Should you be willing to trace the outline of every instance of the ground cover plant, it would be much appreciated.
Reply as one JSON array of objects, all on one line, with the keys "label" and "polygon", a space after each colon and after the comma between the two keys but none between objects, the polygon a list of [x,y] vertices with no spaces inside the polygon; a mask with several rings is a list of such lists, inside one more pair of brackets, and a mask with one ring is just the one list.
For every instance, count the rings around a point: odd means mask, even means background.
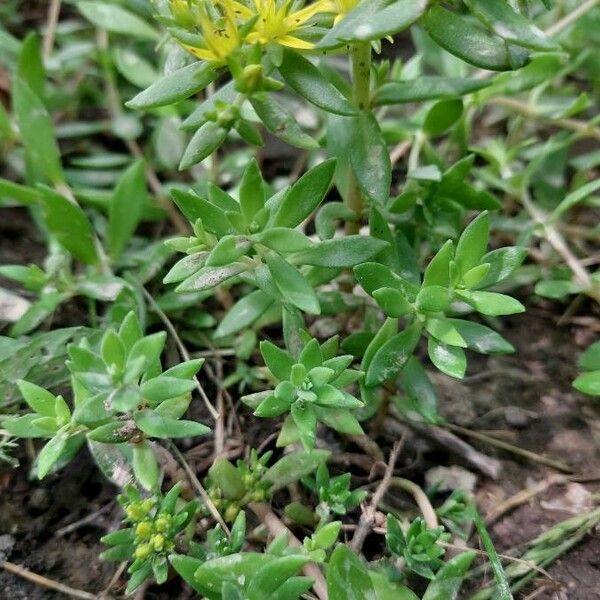
[{"label": "ground cover plant", "polygon": [[[8,496],[63,478],[82,486],[86,516],[78,520],[72,508],[56,535],[73,548],[80,529],[93,525],[92,561],[110,574],[94,588],[96,576],[61,582],[53,568],[27,569],[22,527],[1,504],[0,585],[19,598],[18,577],[35,584],[35,594],[66,594],[75,597],[197,597],[217,600],[534,598],[591,598],[600,581],[596,568],[575,591],[545,570],[570,553],[600,524],[594,489],[594,396],[600,395],[600,351],[595,337],[600,287],[598,272],[598,116],[600,1],[553,0],[80,0],[31,3],[9,0],[0,9],[0,128],[2,228],[0,374],[0,487]],[[560,516],[511,545],[492,527],[500,518],[557,486],[565,491],[563,503],[543,501]],[[563,352],[560,372],[538,382],[535,410],[557,418],[550,432],[529,407],[523,383],[490,394],[486,382],[510,383],[521,361],[542,371],[543,352]],[[568,444],[566,410],[554,398],[557,386],[573,408],[568,419],[587,425],[584,447]],[[508,461],[519,461],[523,485],[513,490]],[[516,432],[530,425],[534,442],[520,443]],[[559,445],[540,451],[536,440],[547,435]],[[562,333],[570,346],[539,345]],[[37,504],[49,515],[60,500]],[[486,426],[500,413],[503,427]],[[544,313],[545,331],[535,324]]]}]

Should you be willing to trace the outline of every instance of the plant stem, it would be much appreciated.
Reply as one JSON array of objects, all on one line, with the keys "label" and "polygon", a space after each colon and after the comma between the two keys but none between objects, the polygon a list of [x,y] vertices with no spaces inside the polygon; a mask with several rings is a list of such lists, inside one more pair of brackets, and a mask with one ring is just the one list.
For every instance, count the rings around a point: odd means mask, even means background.
[{"label": "plant stem", "polygon": [[548,28],[545,32],[548,36],[553,36],[557,35],[564,30],[569,27],[588,12],[600,3],[600,0],[588,0],[572,11],[559,21]]},{"label": "plant stem", "polygon": [[[370,101],[371,91],[370,80],[371,58],[371,47],[370,42],[361,42],[353,45],[351,50],[352,72],[352,83],[353,101],[357,109],[361,111],[370,110]],[[360,230],[361,222],[360,218],[363,210],[363,200],[361,191],[353,173],[350,171],[348,191],[346,199],[346,204],[357,216],[357,220],[346,222],[346,234],[356,234]]]}]

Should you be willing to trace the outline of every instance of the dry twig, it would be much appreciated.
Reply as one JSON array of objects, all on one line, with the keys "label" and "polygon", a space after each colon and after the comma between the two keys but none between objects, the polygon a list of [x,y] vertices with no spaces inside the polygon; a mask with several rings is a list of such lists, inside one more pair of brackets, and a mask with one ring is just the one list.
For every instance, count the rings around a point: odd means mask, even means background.
[{"label": "dry twig", "polygon": [[374,522],[378,506],[382,500],[391,483],[396,462],[403,446],[404,436],[399,441],[395,443],[392,449],[388,463],[383,477],[374,493],[368,506],[364,507],[360,518],[359,523],[351,542],[350,546],[355,552],[359,552]]},{"label": "dry twig", "polygon": [[2,561],[0,565],[3,569],[11,573],[29,581],[39,586],[56,591],[75,598],[79,598],[85,600],[96,600],[97,596],[94,594],[77,589],[48,578],[37,574],[21,566],[8,561]]}]

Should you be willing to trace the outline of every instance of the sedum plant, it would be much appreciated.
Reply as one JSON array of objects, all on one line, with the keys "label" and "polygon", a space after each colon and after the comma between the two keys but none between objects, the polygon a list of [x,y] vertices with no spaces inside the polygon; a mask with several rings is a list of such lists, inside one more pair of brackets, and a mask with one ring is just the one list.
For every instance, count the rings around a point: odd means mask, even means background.
[{"label": "sedum plant", "polygon": [[[458,379],[467,373],[467,349],[487,355],[514,351],[498,331],[499,318],[525,310],[505,287],[528,255],[524,245],[490,248],[490,228],[500,223],[501,196],[525,179],[506,175],[519,148],[471,143],[476,111],[505,90],[525,91],[545,82],[538,73],[560,63],[562,46],[535,24],[549,21],[552,2],[533,0],[157,0],[153,3],[76,0],[78,12],[97,31],[99,68],[111,103],[112,132],[139,160],[114,154],[80,157],[79,165],[123,167],[109,192],[86,188],[86,180],[65,167],[50,110],[60,104],[56,87],[48,84],[38,38],[31,34],[17,47],[11,115],[0,112],[0,140],[17,148],[22,184],[0,179],[0,193],[30,208],[48,243],[45,267],[5,265],[0,274],[32,292],[34,300],[11,328],[12,337],[31,333],[65,302],[87,302],[90,327],[65,347],[57,396],[21,374],[16,385],[29,408],[4,414],[1,426],[9,437],[48,439],[37,456],[36,473],[41,478],[66,465],[85,443],[103,472],[123,489],[124,528],[104,536],[105,558],[129,562],[127,594],[150,580],[160,585],[176,574],[200,596],[211,600],[419,598],[409,587],[416,578],[424,600],[457,598],[475,554],[467,550],[447,560],[444,545],[450,534],[418,517],[407,522],[388,513],[376,559],[346,532],[378,507],[367,504],[378,496],[354,484],[352,473],[327,464],[332,450],[367,439],[373,421],[384,419],[390,406],[435,424],[442,421],[425,364]],[[269,434],[259,450],[247,444],[237,463],[225,451],[224,432],[258,423]],[[210,435],[214,459],[196,474],[174,441]],[[450,530],[464,533],[467,520],[458,494],[444,503],[438,512]],[[259,148],[266,144],[296,148],[297,167],[265,164]],[[383,58],[398,36],[411,35],[417,54],[393,61]],[[574,385],[596,394],[597,368],[593,347],[581,362],[589,370]],[[495,559],[499,599],[512,597],[486,532],[485,550]],[[141,232],[170,221],[152,240]],[[147,158],[138,144],[153,139]],[[198,391],[206,408],[191,404]],[[168,331],[157,332],[156,316]],[[566,286],[593,294],[592,288]]]}]

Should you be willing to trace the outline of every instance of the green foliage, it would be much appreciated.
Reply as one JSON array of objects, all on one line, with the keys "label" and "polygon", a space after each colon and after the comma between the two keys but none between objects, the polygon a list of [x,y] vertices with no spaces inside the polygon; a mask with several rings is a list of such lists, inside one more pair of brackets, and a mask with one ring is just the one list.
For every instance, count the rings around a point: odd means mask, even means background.
[{"label": "green foliage", "polygon": [[299,440],[307,450],[314,448],[318,422],[322,422],[339,431],[346,433],[362,433],[361,427],[351,411],[363,406],[363,402],[343,389],[362,378],[362,372],[348,368],[354,358],[349,355],[337,356],[337,344],[335,339],[321,344],[314,338],[307,341],[296,358],[291,352],[283,350],[268,341],[261,342],[260,350],[267,367],[277,385],[273,391],[243,397],[242,401],[252,407],[256,416],[266,418],[287,414],[277,445],[285,446]]},{"label": "green foliage", "polygon": [[[574,23],[558,18],[577,4],[502,0],[322,0],[283,2],[162,0],[157,2],[76,0],[54,42],[31,33],[19,40],[0,27],[0,60],[11,81],[11,108],[0,105],[0,153],[5,162],[0,180],[0,207],[26,207],[46,249],[45,259],[0,266],[0,276],[19,288],[0,291],[10,329],[0,340],[0,390],[2,397],[0,460],[9,460],[14,438],[42,439],[34,469],[41,478],[65,466],[85,443],[104,474],[123,489],[125,527],[105,537],[105,558],[130,562],[128,594],[148,580],[164,584],[171,568],[198,594],[211,600],[295,600],[309,593],[334,600],[417,600],[406,584],[420,576],[423,600],[454,600],[475,557],[468,551],[444,562],[445,529],[464,538],[474,522],[490,561],[499,598],[510,598],[509,579],[524,576],[503,569],[481,517],[467,495],[457,490],[436,509],[444,527],[428,528],[420,517],[406,526],[389,514],[382,560],[367,562],[343,532],[369,494],[330,458],[333,451],[369,441],[355,436],[378,430],[390,407],[400,416],[440,424],[438,395],[427,364],[456,379],[466,376],[468,349],[488,356],[513,352],[498,318],[524,312],[517,286],[530,283],[538,296],[559,301],[576,294],[599,301],[598,273],[577,255],[599,231],[586,225],[574,252],[563,239],[576,212],[597,205],[600,183],[589,179],[600,161],[579,139],[598,136],[596,122],[586,120],[594,108],[599,69],[588,40],[597,41],[598,9]],[[197,391],[215,421],[214,447],[192,491],[178,482],[162,494],[162,468],[175,442],[209,434],[208,413],[184,419]],[[582,355],[575,388],[600,396],[600,351],[597,342]],[[414,56],[388,60],[380,57],[384,42],[411,35]],[[46,331],[54,314],[62,326],[63,306],[86,321],[86,327]],[[0,20],[18,24],[13,2],[0,8]],[[539,540],[544,559],[556,554],[555,540]],[[261,453],[242,444],[267,431]],[[275,512],[283,512],[300,540],[291,539]],[[252,514],[263,518],[270,538],[252,522]],[[522,265],[530,249],[542,266]],[[294,169],[282,147],[296,147]],[[206,380],[195,379],[207,356]],[[253,417],[269,420],[260,431]],[[190,499],[203,486],[202,501]],[[550,121],[560,132],[541,129]]]}]

